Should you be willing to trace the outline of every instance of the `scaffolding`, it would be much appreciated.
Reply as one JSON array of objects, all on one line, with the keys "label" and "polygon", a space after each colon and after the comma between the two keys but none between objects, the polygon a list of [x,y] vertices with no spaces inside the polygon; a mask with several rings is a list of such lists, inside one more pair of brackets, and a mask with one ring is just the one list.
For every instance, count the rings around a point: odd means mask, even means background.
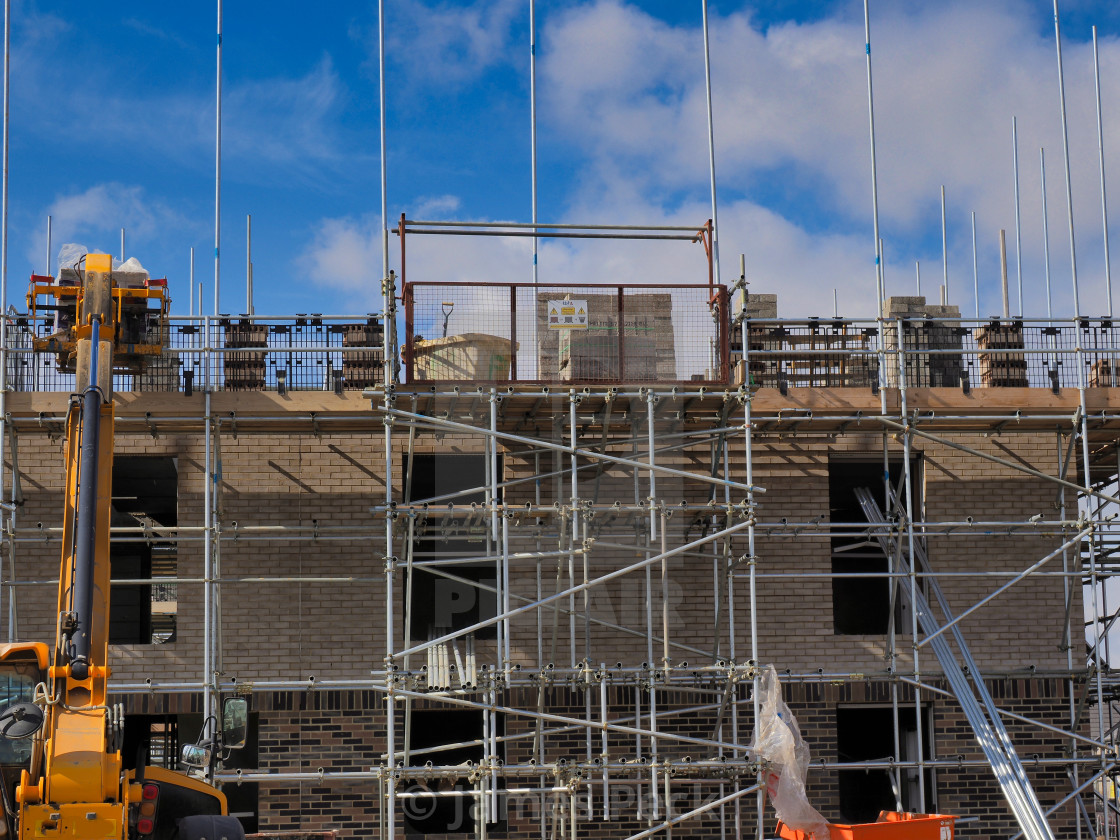
[{"label": "scaffolding", "polygon": [[[244,692],[277,728],[284,709],[342,713],[365,742],[302,741],[307,716],[289,715],[292,760],[218,773],[227,786],[253,785],[289,810],[261,827],[326,829],[359,800],[382,838],[415,831],[447,804],[479,838],[529,830],[541,837],[774,836],[757,761],[748,749],[762,665],[777,664],[800,716],[830,704],[888,709],[890,754],[851,761],[817,750],[809,790],[830,797],[844,774],[884,772],[900,810],[964,809],[957,831],[1029,836],[1116,836],[1117,684],[1108,664],[1108,634],[1118,615],[1106,583],[1116,573],[1120,399],[1111,388],[1120,348],[1111,320],[981,322],[910,315],[869,320],[753,318],[746,282],[673,287],[471,287],[384,281],[384,315],[172,318],[165,365],[116,382],[118,435],[126,452],[175,451],[204,477],[178,522],[113,528],[113,541],[173,545],[182,562],[158,581],[159,599],[175,599],[199,645],[187,655],[170,645],[115,648],[113,691],[135,710],[195,709],[208,717],[222,694]],[[28,481],[46,469],[64,421],[71,376],[34,348],[50,322],[29,312],[10,317],[0,367],[5,376],[3,601],[8,640],[49,631],[50,563],[61,529]],[[890,595],[885,633],[822,637],[820,621],[836,582],[879,582]],[[827,496],[786,480],[782,460],[827,481],[830,456],[878,460],[882,480],[858,492],[863,515],[836,522]],[[916,450],[977,469],[960,499],[927,518]],[[989,617],[998,604],[1029,588],[1027,621],[1061,636],[1031,642],[1039,661],[999,660],[1001,625],[1022,629],[1024,617]],[[327,450],[364,481],[352,494],[368,515],[344,522],[320,504]],[[230,487],[247,463],[269,464],[292,485],[291,497],[271,510]],[[606,313],[582,351],[570,328],[550,329],[548,306],[577,299]],[[431,338],[441,316],[472,349],[457,363],[416,368],[418,357],[451,352]],[[1021,682],[1059,688],[1056,700],[1035,713],[997,687]],[[837,540],[886,562],[882,569],[842,571]],[[1014,485],[1021,478],[1024,499],[1054,502],[1029,517],[1020,503],[984,495]],[[254,602],[275,590],[298,605],[295,617],[261,612]],[[998,783],[1007,810],[990,798],[968,809],[968,788]],[[463,456],[448,480],[419,478],[446,455]],[[298,470],[268,448],[279,437],[298,442]],[[478,720],[453,736],[435,720]],[[673,232],[707,245],[704,227]],[[1090,642],[1081,649],[1083,592]],[[153,585],[151,578],[114,580],[114,586]],[[398,353],[397,303],[406,309]],[[646,305],[648,323],[626,317]],[[305,805],[324,796],[336,809]]]}]

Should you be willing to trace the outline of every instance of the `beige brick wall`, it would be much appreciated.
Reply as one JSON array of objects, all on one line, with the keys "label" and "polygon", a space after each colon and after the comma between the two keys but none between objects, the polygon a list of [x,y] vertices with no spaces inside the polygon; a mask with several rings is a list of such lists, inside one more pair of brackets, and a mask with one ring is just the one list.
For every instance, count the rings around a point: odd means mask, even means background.
[{"label": "beige brick wall", "polygon": [[[347,435],[221,435],[221,483],[222,667],[239,679],[361,679],[384,664],[386,621],[384,520],[369,511],[385,499],[383,435],[379,432]],[[833,633],[829,538],[811,532],[760,527],[756,543],[758,660],[798,671],[863,672],[887,668],[885,636],[845,637]],[[18,512],[17,576],[18,635],[25,638],[52,638],[59,540],[43,531],[59,525],[64,458],[58,441],[27,433],[18,442],[24,504]],[[1056,519],[1054,485],[943,445],[921,442],[924,512],[929,522],[991,519],[1022,523],[1037,514]],[[1052,575],[1021,582],[961,624],[982,669],[1065,668],[1063,579]],[[594,662],[637,664],[648,660],[645,571],[636,571],[593,589],[586,597],[592,620],[588,637],[583,594],[574,596],[574,622],[563,598],[555,624],[552,609],[540,609],[541,661],[565,665],[589,655]],[[858,433],[836,439],[759,437],[753,451],[760,523],[827,521],[829,453],[846,452],[881,458],[882,436]],[[728,606],[721,559],[713,556],[714,543],[667,561],[667,586],[672,663],[710,661],[719,638],[719,656],[729,657]],[[929,538],[930,561],[938,572],[1000,572],[1004,577],[948,577],[941,582],[954,610],[965,609],[1054,548],[1057,538],[976,526]],[[521,511],[509,521],[511,551],[531,553],[511,560],[511,607],[537,597],[537,563],[543,595],[585,577],[582,554],[534,559],[532,552],[564,549],[571,525],[554,512],[537,520]],[[202,675],[202,585],[192,582],[179,585],[177,638],[172,644],[115,646],[112,665],[119,680],[188,679]],[[660,548],[660,538],[648,547],[648,513],[583,511],[580,535],[594,538],[586,569],[589,580],[636,562]],[[180,527],[203,525],[203,442],[200,435],[118,435],[118,453],[175,455],[178,466]],[[579,494],[602,505],[645,503],[650,493],[648,476],[616,464],[600,475],[581,469]],[[1056,472],[1057,447],[1052,434],[955,437],[989,454]],[[737,660],[751,658],[748,563],[734,571],[734,637]],[[513,658],[528,669],[538,665],[538,611],[529,611],[512,621]],[[681,501],[700,506],[709,499],[709,486],[695,479],[658,477],[656,495],[671,510]],[[676,509],[668,520],[665,543],[671,549],[711,532],[710,516]],[[481,437],[421,434],[415,438],[416,452],[479,452]],[[656,456],[658,462],[694,473],[708,473],[712,448],[706,443]],[[194,532],[180,542],[179,575],[197,581],[203,574],[202,541]],[[541,503],[565,505],[570,497],[570,476],[562,475],[541,481]],[[505,454],[506,479],[532,476],[534,457],[516,451]],[[395,650],[403,648],[403,569],[394,576]],[[651,567],[653,632],[661,636],[661,565]],[[393,498],[401,499],[406,432],[395,436]],[[742,436],[730,440],[731,479],[746,481]],[[529,481],[506,492],[511,507],[535,499],[536,485]],[[400,508],[394,553],[402,559],[408,511]],[[750,554],[745,529],[729,540],[732,558]],[[910,668],[910,638],[900,634],[897,667]],[[635,447],[619,441],[607,451],[630,458]],[[921,652],[922,672],[938,670],[929,650]],[[1072,616],[1081,616],[1080,591],[1074,586]],[[653,644],[653,662],[661,663],[660,638]],[[264,526],[285,526],[284,533],[256,531]],[[541,468],[551,470],[554,459],[545,452]],[[733,490],[730,501],[737,505],[745,494]],[[1045,568],[1061,571],[1060,557]]]}]

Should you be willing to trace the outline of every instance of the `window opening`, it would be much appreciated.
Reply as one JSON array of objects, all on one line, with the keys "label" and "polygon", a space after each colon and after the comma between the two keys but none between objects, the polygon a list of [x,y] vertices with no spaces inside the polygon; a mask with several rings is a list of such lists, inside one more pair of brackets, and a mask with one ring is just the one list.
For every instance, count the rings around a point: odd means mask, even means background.
[{"label": "window opening", "polygon": [[[482,744],[484,711],[455,709],[413,709],[408,734],[412,751],[425,750],[446,745],[461,745],[472,740],[480,743],[422,753],[413,760],[414,765],[430,760],[436,765],[452,766],[471,761],[477,766],[486,755]],[[404,828],[406,834],[418,835],[437,834],[474,834],[479,810],[478,797],[469,795],[410,797],[403,799]],[[406,780],[402,787],[409,793],[470,791],[474,788],[464,771],[464,776],[448,779],[420,779]],[[505,830],[504,811],[487,823],[490,830]],[[504,729],[502,716],[496,716],[497,736],[501,737]],[[498,758],[504,759],[503,741],[499,741]],[[504,808],[506,798],[502,796],[500,807]],[[505,781],[500,779],[499,786],[504,787]]]},{"label": "window opening", "polygon": [[[125,727],[121,753],[123,768],[127,770],[135,769],[143,761],[145,765],[181,771],[180,758],[182,744],[196,743],[202,728],[203,718],[198,714],[130,714],[125,717]],[[235,785],[225,785],[222,792],[226,795],[229,814],[239,818],[247,833],[256,833],[258,829],[258,784],[253,782],[240,782]],[[258,769],[258,747],[259,713],[249,712],[246,743],[242,749],[230,751],[222,757],[223,769]]]},{"label": "window opening", "polygon": [[[159,579],[174,579],[177,574],[177,548],[175,542],[143,539],[134,534],[116,536],[110,543],[111,578],[118,580],[150,580],[151,583],[113,584],[110,594],[110,642],[114,644],[160,644],[175,641],[177,606],[176,585]],[[111,524],[113,528],[145,528],[156,529],[176,526],[178,481],[176,459],[169,456],[142,456],[116,455],[113,462]]]},{"label": "window opening", "polygon": [[126,716],[124,736],[122,744],[122,762],[125,769],[135,769],[143,760],[147,765],[171,769],[178,769],[180,746],[180,715],[170,714],[144,715],[135,714]]},{"label": "window opening", "polygon": [[[497,567],[495,562],[465,563],[461,561],[488,555],[488,513],[483,509],[467,514],[461,512],[462,508],[485,503],[485,491],[463,492],[486,485],[486,456],[482,454],[414,454],[412,477],[412,499],[417,502],[459,494],[433,503],[426,518],[417,524],[413,542],[413,561],[443,561],[432,567],[413,566],[411,602],[407,604],[410,636],[413,640],[429,639],[470,626],[497,614]],[[481,639],[496,638],[496,627],[490,626],[474,634]],[[440,512],[450,503],[461,509],[453,515]],[[499,458],[499,476],[503,466]]]},{"label": "window opening", "polygon": [[[919,729],[913,705],[906,705],[899,708],[899,756],[895,757],[893,712],[891,707],[874,706],[837,707],[837,758],[839,762],[886,761],[893,757],[900,762],[917,761]],[[882,810],[897,810],[896,792],[892,774],[885,768],[852,768],[838,770],[838,789],[839,809],[842,821],[848,823],[874,822]],[[903,810],[914,811],[920,807],[919,772],[917,768],[901,768],[897,798],[901,799]],[[924,757],[932,759],[930,717],[930,710],[923,707],[921,733]],[[925,772],[926,812],[936,812],[934,771],[928,768]]]},{"label": "window opening", "polygon": [[[854,491],[861,486],[870,489],[882,506],[884,491],[883,459],[856,459],[832,456],[829,462],[829,490],[830,522],[850,526],[835,531],[831,541],[831,568],[833,574],[862,575],[857,577],[833,577],[832,584],[834,634],[840,635],[885,635],[888,631],[891,612],[891,590],[888,559],[877,541],[866,536],[867,522]],[[895,607],[895,624],[897,632],[908,634],[910,629],[910,611],[898,597]],[[891,486],[902,490],[903,460],[893,458],[888,462]],[[915,492],[921,485],[919,478],[920,460],[915,456],[911,463],[911,478]],[[914,495],[915,518],[920,517],[920,500]],[[904,491],[898,497],[904,499]]]},{"label": "window opening", "polygon": [[[229,815],[237,817],[241,822],[246,834],[256,834],[259,830],[259,782],[240,782],[236,784],[227,784],[221,789],[226,796]],[[245,746],[241,749],[229,751],[223,758],[223,770],[235,770],[239,769],[247,771],[259,769],[259,713],[251,710],[248,715]]]}]

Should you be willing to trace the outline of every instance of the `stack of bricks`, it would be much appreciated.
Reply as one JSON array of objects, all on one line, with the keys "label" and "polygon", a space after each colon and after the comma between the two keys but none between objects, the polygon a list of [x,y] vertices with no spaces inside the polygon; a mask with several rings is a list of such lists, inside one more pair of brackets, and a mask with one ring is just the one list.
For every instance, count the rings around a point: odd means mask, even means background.
[{"label": "stack of bricks", "polygon": [[[263,390],[265,380],[265,350],[228,350],[224,355],[224,365],[226,388],[230,390]],[[225,344],[227,348],[266,348],[267,342],[268,326],[242,321],[238,323],[228,323],[225,328]]]},{"label": "stack of bricks", "polygon": [[748,350],[755,355],[750,358],[749,383],[753,387],[766,386],[776,386],[778,360],[772,356],[761,355],[761,351],[771,351],[781,349],[781,338],[769,337],[773,328],[766,326],[752,326],[748,323],[750,319],[760,319],[765,320],[777,318],[777,294],[749,294],[747,301],[746,321],[734,326],[731,338],[732,348],[737,348],[739,352],[733,355],[733,366],[736,383],[742,383],[746,377],[744,373],[742,336],[743,324],[747,323]]},{"label": "stack of bricks", "polygon": [[136,390],[149,392],[156,391],[178,391],[180,387],[180,370],[182,363],[179,355],[165,348],[158,357],[145,357],[142,370],[134,377],[134,386]]},{"label": "stack of bricks", "polygon": [[1091,365],[1088,384],[1089,387],[1111,387],[1115,386],[1117,379],[1116,374],[1113,370],[1113,365],[1110,359],[1099,359]]},{"label": "stack of bricks", "polygon": [[345,387],[349,389],[362,389],[375,387],[383,381],[383,351],[380,347],[383,337],[381,325],[372,320],[365,324],[343,324],[343,344],[345,348],[355,347],[376,349],[343,353],[343,374]]},{"label": "stack of bricks", "polygon": [[[885,346],[888,351],[905,350],[905,369],[906,385],[910,387],[955,387],[960,385],[962,336],[952,322],[960,318],[959,308],[954,305],[927,304],[925,296],[892,296],[884,303],[884,315],[888,320],[884,327]],[[890,358],[887,363],[886,378],[888,385],[896,387],[900,384],[898,362]],[[902,332],[900,349],[899,326],[901,321]]]},{"label": "stack of bricks", "polygon": [[975,332],[981,381],[985,387],[1028,387],[1026,358],[1023,353],[1007,352],[1024,349],[1023,326],[1018,322],[1002,323],[994,321],[988,326],[977,328]]}]

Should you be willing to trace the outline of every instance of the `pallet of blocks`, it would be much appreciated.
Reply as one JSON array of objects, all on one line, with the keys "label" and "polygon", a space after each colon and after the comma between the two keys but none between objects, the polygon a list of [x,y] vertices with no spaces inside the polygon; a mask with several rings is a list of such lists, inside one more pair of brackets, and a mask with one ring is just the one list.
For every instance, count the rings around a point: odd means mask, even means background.
[{"label": "pallet of blocks", "polygon": [[981,382],[985,387],[1028,387],[1026,354],[1014,350],[1024,350],[1023,325],[1017,322],[1005,323],[994,321],[989,325],[977,328],[974,333],[977,347],[977,352]]},{"label": "pallet of blocks", "polygon": [[358,350],[343,349],[343,371],[344,387],[348,389],[362,389],[375,387],[383,382],[383,364],[384,352],[382,346],[383,339],[382,326],[371,319],[367,324],[343,324],[343,348],[365,348]]},{"label": "pallet of blocks", "polygon": [[[268,329],[266,325],[256,324],[243,320],[239,322],[230,322],[225,325],[225,347],[238,349],[227,349],[223,356],[226,390],[263,390],[265,381],[265,363]],[[241,348],[262,348],[260,349],[239,349]]]}]

